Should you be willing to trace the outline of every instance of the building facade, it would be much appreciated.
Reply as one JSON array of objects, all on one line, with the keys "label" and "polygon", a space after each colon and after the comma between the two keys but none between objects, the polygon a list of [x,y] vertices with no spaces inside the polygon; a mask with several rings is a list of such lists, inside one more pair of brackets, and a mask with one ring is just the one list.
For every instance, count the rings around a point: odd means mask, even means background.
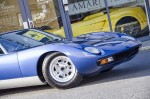
[{"label": "building facade", "polygon": [[[77,36],[83,34],[85,34],[91,32],[107,32],[111,31],[116,32],[121,32],[129,34],[129,35],[137,37],[145,35],[149,35],[149,22],[150,14],[149,0],[0,0],[0,33],[8,32],[9,31],[27,28],[36,28],[52,33],[60,35],[65,37],[68,33],[72,33],[73,36]],[[68,24],[65,24],[65,20],[66,22]],[[67,31],[67,29],[69,30],[71,31]]]}]

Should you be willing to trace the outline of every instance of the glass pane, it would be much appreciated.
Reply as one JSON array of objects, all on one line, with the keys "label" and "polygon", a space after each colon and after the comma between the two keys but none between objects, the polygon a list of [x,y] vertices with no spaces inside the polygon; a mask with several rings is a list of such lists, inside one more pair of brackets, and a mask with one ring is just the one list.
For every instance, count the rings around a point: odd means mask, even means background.
[{"label": "glass pane", "polygon": [[20,12],[19,3],[18,5],[18,0],[13,0],[13,3],[12,0],[0,0],[0,32],[5,32],[13,30],[21,29],[23,28],[22,19]]},{"label": "glass pane", "polygon": [[110,15],[113,29],[115,32],[119,32],[126,33],[132,36],[137,37],[141,36],[146,35],[149,33],[147,19],[146,13],[145,9],[144,0],[108,0],[108,4],[110,9]]},{"label": "glass pane", "polygon": [[[98,32],[106,30],[104,31],[110,31],[110,28],[107,20],[107,16],[105,8],[105,5],[103,0],[72,0],[68,0],[69,4],[69,14],[71,22],[71,26],[73,31],[73,35],[74,37],[77,36],[88,33],[93,32]],[[55,2],[55,8],[56,14],[58,18],[58,24],[59,28],[52,29],[53,32],[61,35],[64,36],[64,31],[63,26],[61,21],[61,17],[58,16],[60,16],[57,3],[56,0],[52,0]],[[103,2],[101,3],[100,1],[101,1]],[[52,26],[52,24],[49,25]],[[105,30],[104,28],[105,26]]]},{"label": "glass pane", "polygon": [[65,37],[63,29],[62,31],[58,31],[61,30],[59,29],[63,27],[62,24],[62,23],[59,10],[58,8],[57,1],[55,0],[29,0],[30,12],[31,10],[32,17],[34,24],[35,27],[39,29],[44,30],[44,31],[52,33],[63,36],[64,37]]},{"label": "glass pane", "polygon": [[71,21],[72,26],[73,34],[74,37],[84,34],[93,32],[110,31],[110,27],[109,27],[107,15],[105,6],[104,1],[105,0],[69,0],[69,13]]}]

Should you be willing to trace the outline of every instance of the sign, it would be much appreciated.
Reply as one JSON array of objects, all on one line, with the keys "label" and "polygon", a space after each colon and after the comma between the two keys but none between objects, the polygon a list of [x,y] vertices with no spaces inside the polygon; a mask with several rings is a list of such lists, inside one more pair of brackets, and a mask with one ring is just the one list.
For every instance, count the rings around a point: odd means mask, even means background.
[{"label": "sign", "polygon": [[[84,1],[78,2],[70,4],[69,5],[69,15],[73,15],[81,13],[84,13],[96,10],[99,10],[105,8],[105,5],[104,0],[86,0]],[[143,0],[108,0],[108,5],[109,7],[116,6],[120,6],[132,3],[143,2],[145,1]]]},{"label": "sign", "polygon": [[48,2],[53,0],[37,0],[37,3],[39,4],[43,4],[50,3]]},{"label": "sign", "polygon": [[65,5],[68,4],[68,0],[63,0],[63,4]]},{"label": "sign", "polygon": [[73,14],[83,13],[91,11],[101,9],[99,8],[104,8],[105,6],[104,1],[102,0],[87,0],[85,1],[73,3],[69,5],[69,15],[75,15]]}]

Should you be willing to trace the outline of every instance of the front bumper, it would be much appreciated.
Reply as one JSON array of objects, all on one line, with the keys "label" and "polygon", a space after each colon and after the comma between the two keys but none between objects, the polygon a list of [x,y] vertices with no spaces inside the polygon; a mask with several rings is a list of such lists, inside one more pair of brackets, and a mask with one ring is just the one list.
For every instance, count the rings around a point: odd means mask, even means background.
[{"label": "front bumper", "polygon": [[101,59],[98,60],[97,63],[98,66],[102,66],[104,65],[100,64],[100,61],[106,58],[111,57],[113,58],[113,62],[112,60],[111,62],[107,64],[103,64],[106,65],[116,63],[121,62],[119,61],[125,60],[131,57],[136,55],[139,51],[140,46],[136,46],[134,47],[129,49],[118,53],[116,53],[107,57],[105,57]]},{"label": "front bumper", "polygon": [[[75,59],[75,57],[72,59],[78,71],[81,75],[94,75],[99,73],[103,71],[114,67],[120,64],[121,63],[128,61],[134,57],[139,51],[140,45],[130,48],[127,49],[116,53],[116,52],[112,54],[108,55],[104,57],[103,57],[100,55],[94,55],[89,57],[85,56],[87,57],[79,57]],[[114,57],[114,61],[111,62],[107,64],[103,65],[98,64],[98,61],[104,59],[108,57]]]}]

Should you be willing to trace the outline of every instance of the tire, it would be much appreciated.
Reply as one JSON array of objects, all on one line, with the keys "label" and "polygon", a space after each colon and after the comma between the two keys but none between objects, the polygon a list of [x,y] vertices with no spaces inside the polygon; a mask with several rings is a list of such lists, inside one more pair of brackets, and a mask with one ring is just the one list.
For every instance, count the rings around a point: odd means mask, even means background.
[{"label": "tire", "polygon": [[134,37],[138,37],[141,33],[142,30],[141,29],[140,22],[136,19],[133,17],[125,17],[123,18],[119,21],[117,23],[115,28],[115,32],[119,32],[128,34],[129,35]]},{"label": "tire", "polygon": [[71,60],[66,56],[60,53],[56,52],[57,53],[49,54],[48,54],[44,60],[42,69],[43,75],[46,81],[50,86],[63,89],[71,88],[76,86],[82,81],[82,77],[78,72]]}]

